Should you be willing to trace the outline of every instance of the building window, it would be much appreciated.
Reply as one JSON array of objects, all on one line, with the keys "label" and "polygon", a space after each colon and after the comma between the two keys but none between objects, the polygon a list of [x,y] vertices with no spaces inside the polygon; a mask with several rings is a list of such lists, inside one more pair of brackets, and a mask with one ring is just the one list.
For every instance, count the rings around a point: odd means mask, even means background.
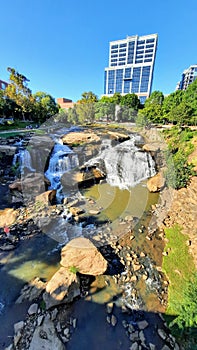
[{"label": "building window", "polygon": [[125,42],[124,44],[120,44],[119,48],[120,46],[120,48],[128,46],[127,45]]},{"label": "building window", "polygon": [[140,99],[140,103],[143,104],[145,103],[147,97],[145,96],[140,96],[139,99]]},{"label": "building window", "polygon": [[147,38],[146,43],[154,43],[155,39],[148,39]]},{"label": "building window", "polygon": [[113,45],[112,44],[111,49],[115,49],[118,48],[118,45]]},{"label": "building window", "polygon": [[114,92],[115,75],[115,71],[114,70],[110,70],[108,73],[108,94],[114,94],[115,90]]},{"label": "building window", "polygon": [[147,46],[146,44],[146,48],[154,48],[154,44],[148,44]]},{"label": "building window", "polygon": [[123,69],[117,69],[116,74],[116,86],[115,91],[118,92],[122,93],[122,89],[123,77]]},{"label": "building window", "polygon": [[130,93],[130,89],[131,81],[125,81],[124,84],[124,93]]}]

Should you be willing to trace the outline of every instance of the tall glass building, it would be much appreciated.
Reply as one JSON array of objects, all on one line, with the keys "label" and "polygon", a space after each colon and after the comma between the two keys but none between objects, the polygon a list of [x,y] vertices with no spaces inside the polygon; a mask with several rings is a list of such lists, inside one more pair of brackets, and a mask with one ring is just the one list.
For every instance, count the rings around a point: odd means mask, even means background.
[{"label": "tall glass building", "polygon": [[109,67],[105,68],[105,72],[104,95],[111,96],[117,92],[123,95],[129,93],[135,93],[139,98],[142,104],[150,94],[152,83],[154,66],[157,44],[157,34],[151,34],[153,35],[139,36],[129,36],[125,39],[110,42],[109,55]]}]

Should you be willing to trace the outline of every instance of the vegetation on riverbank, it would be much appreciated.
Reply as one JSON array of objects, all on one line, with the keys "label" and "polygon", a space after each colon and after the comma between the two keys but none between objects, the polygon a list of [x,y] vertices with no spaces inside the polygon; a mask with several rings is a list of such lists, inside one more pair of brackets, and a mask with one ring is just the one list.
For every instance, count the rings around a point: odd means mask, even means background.
[{"label": "vegetation on riverbank", "polygon": [[168,242],[167,243],[164,250],[165,254],[163,260],[162,269],[169,279],[168,296],[168,305],[165,316],[168,324],[172,332],[179,340],[187,343],[187,349],[197,349],[197,339],[196,335],[197,321],[197,275],[192,256],[189,252],[187,241],[188,241],[188,236],[182,233],[180,227],[177,225],[165,230],[165,236]]},{"label": "vegetation on riverbank", "polygon": [[164,137],[168,145],[168,150],[166,153],[166,161],[167,165],[166,178],[167,184],[173,188],[178,189],[185,187],[189,182],[192,175],[196,175],[193,162],[188,162],[188,157],[194,150],[194,146],[191,141],[197,137],[197,131],[193,131],[188,128],[182,129],[176,126],[168,130],[163,131]]}]

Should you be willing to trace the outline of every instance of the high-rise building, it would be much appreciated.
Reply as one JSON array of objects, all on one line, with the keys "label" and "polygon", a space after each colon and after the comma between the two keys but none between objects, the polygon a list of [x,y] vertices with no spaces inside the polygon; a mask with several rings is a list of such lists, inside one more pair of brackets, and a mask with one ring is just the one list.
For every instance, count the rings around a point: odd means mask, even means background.
[{"label": "high-rise building", "polygon": [[197,77],[197,65],[195,64],[196,65],[191,65],[188,69],[184,70],[181,80],[177,83],[176,90],[186,90],[190,83],[191,84]]},{"label": "high-rise building", "polygon": [[110,42],[109,55],[109,67],[105,68],[105,72],[104,95],[111,96],[118,91],[122,95],[129,93],[135,93],[140,99],[141,103],[145,103],[146,98],[150,96],[152,83],[154,66],[157,44],[157,34],[151,34],[153,35],[137,36],[139,35],[129,36],[125,39]]}]

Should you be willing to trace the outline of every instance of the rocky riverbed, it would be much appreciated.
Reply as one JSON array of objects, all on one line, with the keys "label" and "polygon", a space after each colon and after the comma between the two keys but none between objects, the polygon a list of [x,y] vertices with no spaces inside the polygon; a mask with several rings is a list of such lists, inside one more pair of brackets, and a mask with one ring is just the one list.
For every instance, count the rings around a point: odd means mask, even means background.
[{"label": "rocky riverbed", "polygon": [[[88,240],[88,249],[79,245],[82,253],[70,256],[66,261],[73,261],[65,266],[60,261],[61,267],[57,266],[55,273],[48,281],[36,278],[25,284],[15,305],[21,305],[21,310],[25,304],[28,313],[14,324],[14,333],[10,333],[11,339],[1,339],[2,350],[10,343],[7,349],[78,349],[124,349],[139,350],[146,349],[157,350],[179,349],[179,346],[168,330],[162,315],[165,311],[167,300],[168,282],[161,270],[163,248],[165,243],[162,226],[158,225],[158,220],[164,222],[165,216],[161,218],[159,211],[164,202],[150,206],[138,217],[122,211],[120,216],[116,219],[114,224],[102,216],[103,209],[95,199],[85,196],[79,191],[75,191],[65,198],[61,204],[54,204],[52,190],[39,194],[40,187],[37,181],[35,188],[35,195],[33,201],[28,202],[28,206],[21,206],[6,214],[5,211],[0,213],[1,230],[0,235],[0,250],[5,263],[9,251],[16,251],[25,241],[44,234],[56,240],[56,248],[62,257],[69,246],[67,242],[71,242],[76,249],[78,236]],[[107,175],[104,168],[97,167],[96,163],[88,163],[88,167],[81,167],[79,171],[74,173],[76,183],[82,186],[106,180]],[[158,169],[163,169],[161,144],[153,134],[154,146],[143,147],[154,156]],[[81,143],[76,147],[82,147],[83,142],[87,143],[93,137],[93,141],[99,143],[101,134],[99,130],[99,137],[85,134],[83,138],[69,139],[72,144]],[[115,144],[128,140],[128,135],[121,132],[113,133],[109,134]],[[154,192],[163,189],[165,183],[160,175],[151,185]],[[35,175],[28,179],[28,184],[35,182]],[[99,154],[108,156],[106,144],[105,149]],[[62,182],[68,184],[66,174]],[[16,187],[10,189],[20,192],[20,188]],[[86,268],[80,265],[81,261],[86,263]],[[83,249],[88,254],[85,258]],[[98,158],[99,153],[94,151]],[[4,230],[7,225],[8,231]]]}]

